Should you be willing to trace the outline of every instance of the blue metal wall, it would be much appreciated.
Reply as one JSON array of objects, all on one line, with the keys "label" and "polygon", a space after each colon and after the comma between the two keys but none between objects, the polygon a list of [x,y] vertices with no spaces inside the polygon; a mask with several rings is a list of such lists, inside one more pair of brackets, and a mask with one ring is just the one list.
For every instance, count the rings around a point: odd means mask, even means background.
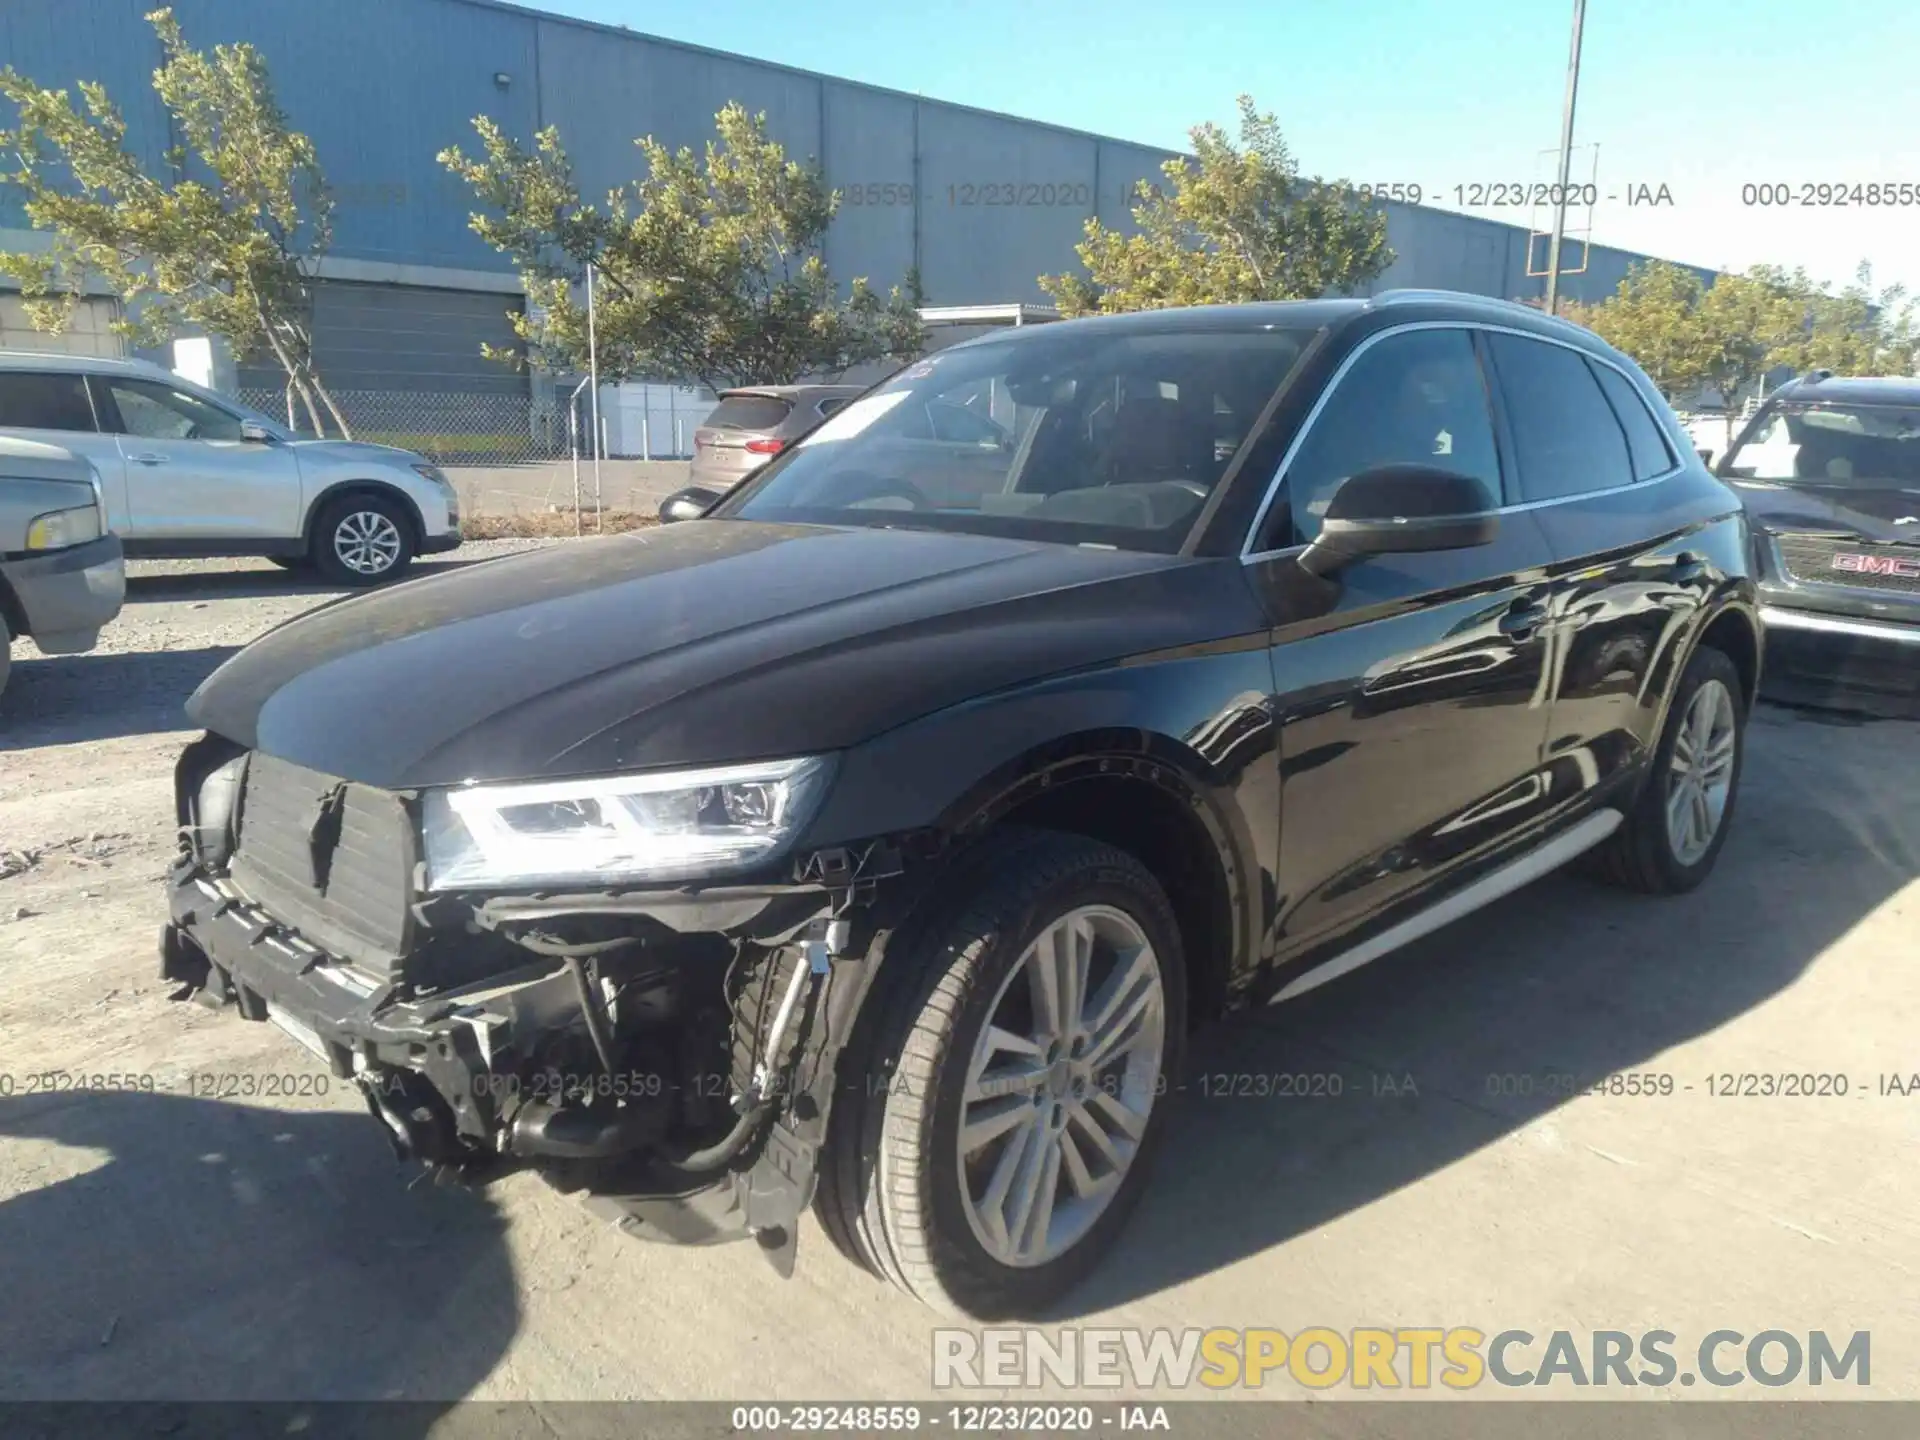
[{"label": "blue metal wall", "polygon": [[[413,266],[499,270],[502,262],[467,230],[468,196],[433,160],[444,145],[472,142],[471,117],[490,113],[525,141],[540,124],[557,124],[587,196],[632,180],[640,167],[632,138],[651,132],[674,146],[705,144],[715,110],[732,98],[767,113],[771,129],[793,153],[819,157],[832,184],[848,192],[828,243],[827,261],[843,281],[862,274],[884,288],[917,262],[930,304],[1043,300],[1036,276],[1069,268],[1087,214],[1124,224],[1132,184],[1156,176],[1165,152],[476,0],[172,0],[191,44],[251,40],[266,55],[284,108],[314,139],[338,200],[334,253],[347,258]],[[0,0],[0,60],[47,84],[99,78],[126,110],[130,143],[154,166],[165,148],[164,117],[148,83],[158,49],[141,16],[155,0]],[[1513,298],[1540,294],[1541,281],[1527,277],[1526,231],[1492,221],[1390,205],[1389,237],[1400,258],[1380,284],[1449,287]],[[1635,255],[1594,247],[1587,274],[1564,282],[1564,293],[1594,299],[1611,291]],[[0,195],[0,226],[25,224],[14,197]]]}]

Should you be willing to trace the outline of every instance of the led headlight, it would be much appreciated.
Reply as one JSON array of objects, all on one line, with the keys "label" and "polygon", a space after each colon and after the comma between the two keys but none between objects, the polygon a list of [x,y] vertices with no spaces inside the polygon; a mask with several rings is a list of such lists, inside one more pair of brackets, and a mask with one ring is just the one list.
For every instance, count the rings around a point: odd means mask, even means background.
[{"label": "led headlight", "polygon": [[472,785],[427,792],[422,826],[429,887],[436,890],[709,877],[745,870],[782,850],[811,816],[825,790],[830,762],[819,757],[706,769],[505,785]]}]

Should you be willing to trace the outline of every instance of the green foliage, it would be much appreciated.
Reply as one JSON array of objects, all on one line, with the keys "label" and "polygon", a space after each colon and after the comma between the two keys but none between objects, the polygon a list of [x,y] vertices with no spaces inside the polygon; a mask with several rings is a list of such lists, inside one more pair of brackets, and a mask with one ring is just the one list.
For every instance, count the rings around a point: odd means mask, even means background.
[{"label": "green foliage", "polygon": [[322,431],[316,399],[345,434],[347,429],[313,369],[311,321],[311,267],[329,244],[331,203],[312,143],[277,107],[265,62],[251,45],[216,46],[210,53],[189,49],[170,8],[147,15],[159,38],[164,62],[152,78],[178,143],[166,156],[169,178],[150,177],[127,149],[125,120],[101,84],[82,83],[80,109],[66,91],[43,88],[10,68],[0,71],[0,92],[18,108],[17,123],[0,134],[0,180],[21,188],[31,225],[52,235],[43,252],[0,254],[0,269],[17,279],[36,327],[63,330],[90,281],[103,284],[124,302],[118,332],[137,343],[157,344],[189,328],[222,337],[240,354],[269,351],[288,376],[290,395],[299,394],[315,431]]},{"label": "green foliage", "polygon": [[818,249],[839,203],[816,169],[787,159],[782,147],[766,135],[765,119],[734,103],[721,110],[703,158],[686,148],[673,153],[651,136],[638,141],[646,173],[630,187],[609,193],[604,208],[582,203],[557,131],[547,127],[528,152],[487,116],[473,122],[482,147],[476,158],[454,148],[441,152],[440,162],[470,185],[485,210],[472,216],[471,228],[520,268],[528,295],[527,313],[514,323],[531,356],[558,368],[587,369],[589,316],[578,281],[593,269],[595,343],[602,373],[616,377],[639,374],[699,382],[716,390],[742,383],[788,383],[887,358],[910,359],[924,350],[918,277],[911,272],[884,297],[860,277],[842,299]]},{"label": "green foliage", "polygon": [[1721,274],[1709,287],[1689,270],[1657,260],[1633,268],[1614,295],[1594,306],[1566,305],[1561,314],[1585,325],[1638,362],[1669,400],[1679,400],[1710,387],[1729,403],[1756,389],[1769,371],[1786,365],[1798,372],[1820,367],[1850,375],[1913,374],[1920,345],[1914,302],[1897,286],[1875,293],[1869,267],[1861,266],[1854,284],[1835,294],[1800,271],[1760,265],[1746,272]]},{"label": "green foliage", "polygon": [[1302,180],[1273,115],[1257,113],[1251,96],[1239,97],[1239,145],[1211,122],[1189,132],[1197,160],[1175,159],[1164,164],[1165,187],[1139,182],[1132,211],[1137,233],[1125,234],[1090,218],[1077,251],[1087,275],[1041,276],[1039,283],[1065,314],[1112,313],[1174,306],[1308,298],[1352,291],[1379,276],[1392,262],[1384,215],[1346,183]]},{"label": "green foliage", "polygon": [[1857,269],[1854,282],[1836,293],[1809,278],[1802,268],[1790,272],[1774,267],[1760,267],[1750,273],[1789,295],[1793,313],[1789,333],[1774,351],[1773,363],[1793,366],[1798,371],[1824,367],[1840,375],[1913,375],[1920,369],[1920,323],[1915,300],[1900,284],[1875,291],[1871,267],[1863,262]]}]

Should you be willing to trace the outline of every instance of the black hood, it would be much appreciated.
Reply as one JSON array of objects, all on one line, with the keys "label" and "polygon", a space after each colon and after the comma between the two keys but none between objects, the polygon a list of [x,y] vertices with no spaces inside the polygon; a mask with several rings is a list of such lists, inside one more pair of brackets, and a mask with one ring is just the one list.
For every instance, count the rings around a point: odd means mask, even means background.
[{"label": "black hood", "polygon": [[331,774],[389,788],[765,758],[838,750],[902,722],[993,689],[1155,648],[1206,641],[1224,621],[1260,624],[1237,564],[932,531],[801,526],[701,520],[490,561],[327,606],[270,632],[212,674],[187,704],[194,721],[241,743]]},{"label": "black hood", "polygon": [[1882,481],[1872,485],[1833,480],[1764,481],[1729,477],[1727,481],[1741,498],[1755,525],[1772,532],[1842,535],[1877,544],[1920,544],[1920,486],[1902,487]]}]

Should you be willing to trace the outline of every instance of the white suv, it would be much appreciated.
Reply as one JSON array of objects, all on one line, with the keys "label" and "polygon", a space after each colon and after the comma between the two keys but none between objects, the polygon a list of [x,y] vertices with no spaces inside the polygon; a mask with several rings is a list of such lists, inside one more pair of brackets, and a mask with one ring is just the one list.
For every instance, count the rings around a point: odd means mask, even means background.
[{"label": "white suv", "polygon": [[369,443],[301,439],[269,418],[147,362],[0,352],[0,432],[60,445],[89,459],[102,477],[110,525],[130,557],[260,555],[290,567],[312,564],[331,583],[364,587],[398,577],[417,554],[450,550],[460,543],[457,493],[438,467],[411,452]]}]

